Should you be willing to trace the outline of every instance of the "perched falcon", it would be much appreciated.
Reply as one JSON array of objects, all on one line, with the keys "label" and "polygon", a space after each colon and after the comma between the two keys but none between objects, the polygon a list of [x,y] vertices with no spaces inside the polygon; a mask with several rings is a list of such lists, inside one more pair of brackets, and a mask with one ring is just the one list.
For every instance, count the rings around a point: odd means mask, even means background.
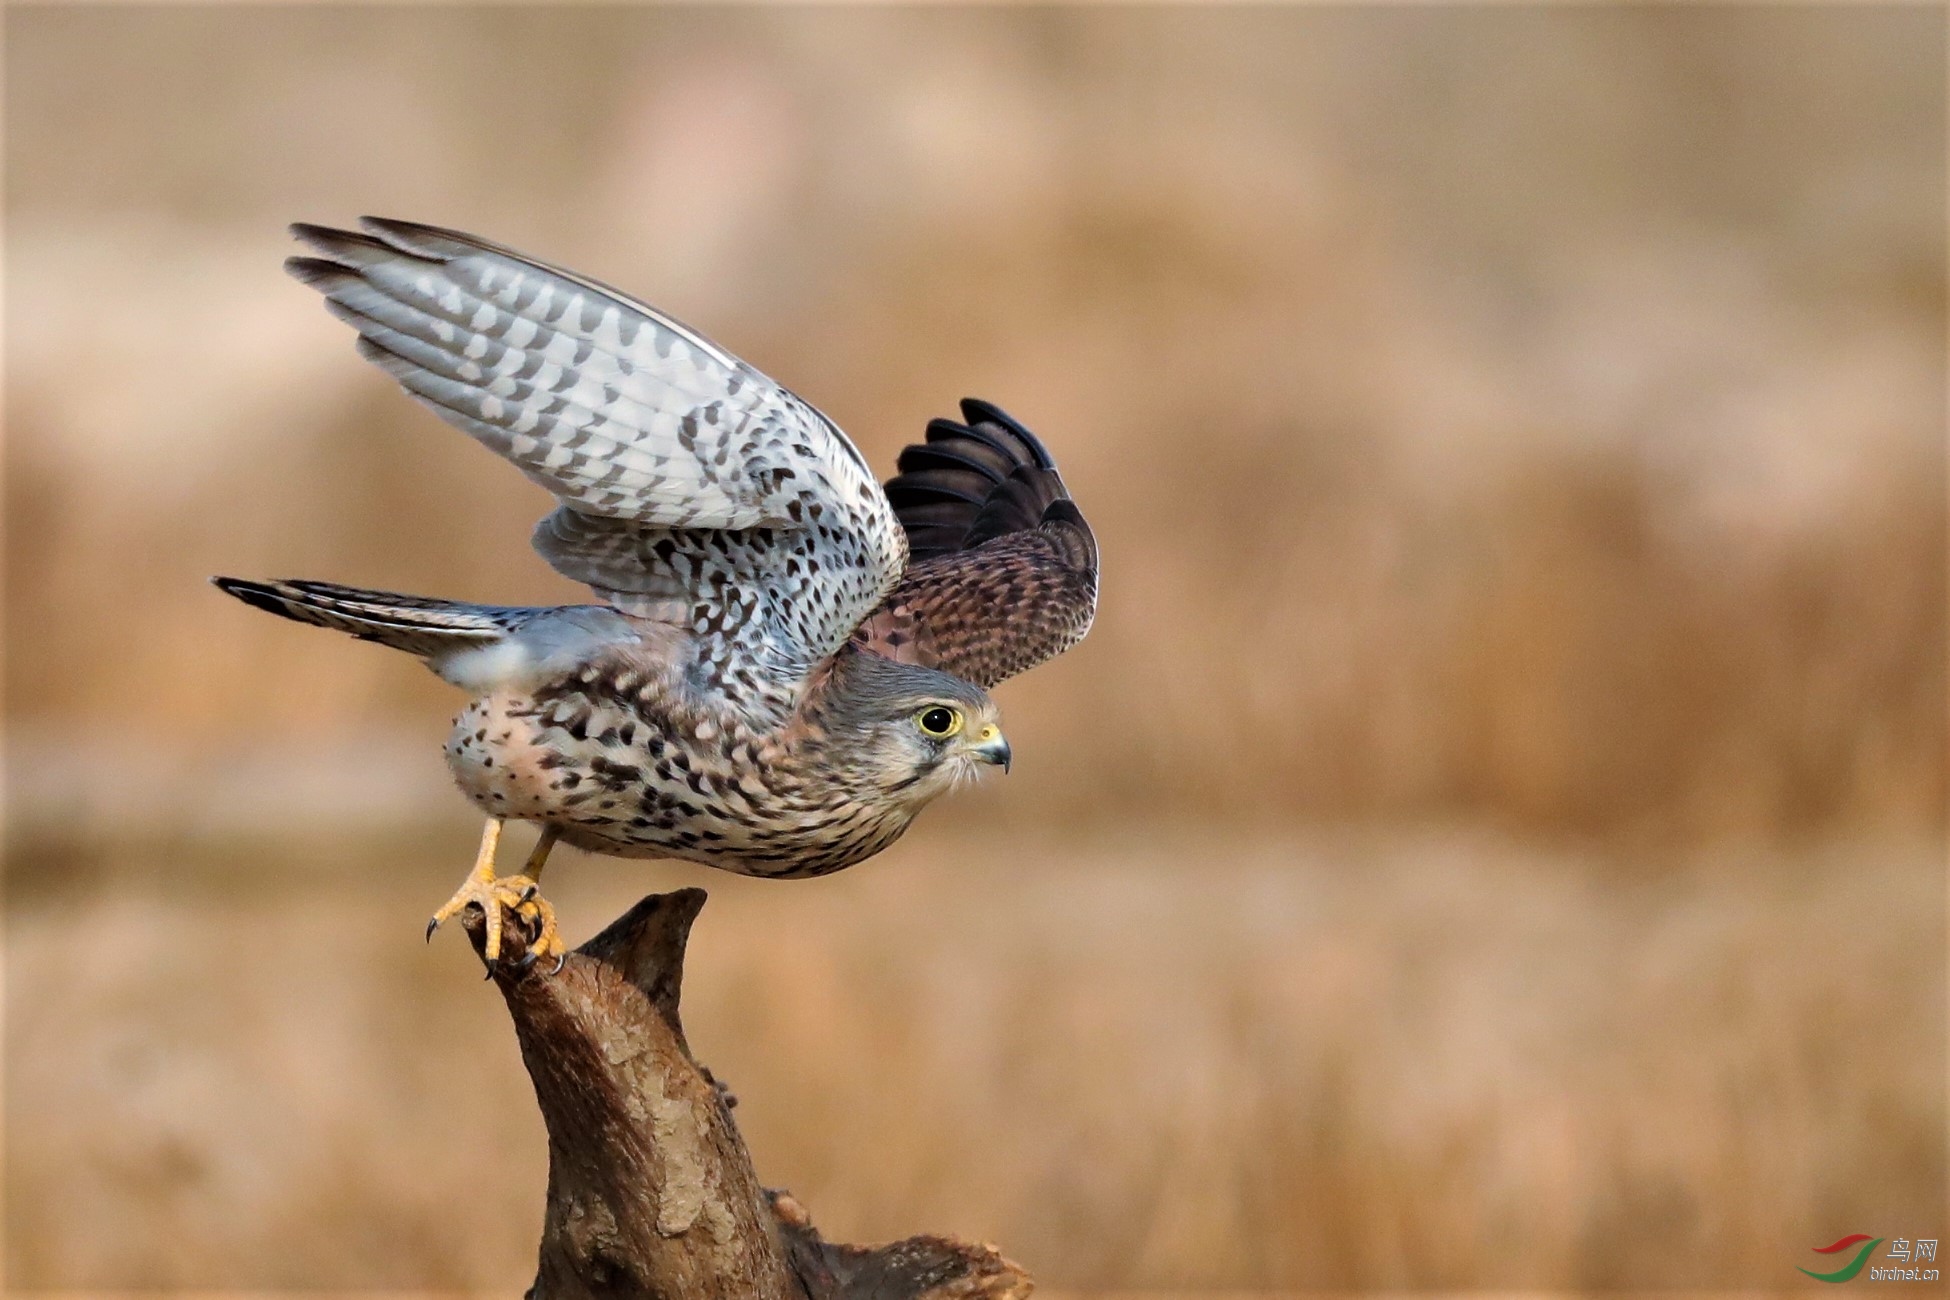
[{"label": "perched falcon", "polygon": [[[458,786],[488,817],[475,869],[427,930],[472,904],[485,913],[489,963],[499,960],[504,908],[534,929],[527,960],[564,950],[537,880],[554,842],[621,857],[674,857],[760,877],[809,877],[842,869],[887,848],[929,802],[987,764],[1007,766],[1011,755],[987,688],[1073,646],[1091,626],[1097,593],[1097,543],[1040,440],[993,405],[965,399],[962,422],[935,419],[883,488],[849,438],[818,410],[683,324],[602,284],[463,233],[400,221],[365,219],[365,234],[300,224],[292,232],[318,253],[285,264],[359,334],[358,349],[436,413],[517,466],[558,500],[531,539],[550,566],[593,588],[601,603],[561,607],[488,606],[305,581],[214,580],[225,591],[258,608],[409,652],[469,695],[445,747]],[[493,857],[506,819],[538,823],[542,837],[520,876],[496,878]]]}]

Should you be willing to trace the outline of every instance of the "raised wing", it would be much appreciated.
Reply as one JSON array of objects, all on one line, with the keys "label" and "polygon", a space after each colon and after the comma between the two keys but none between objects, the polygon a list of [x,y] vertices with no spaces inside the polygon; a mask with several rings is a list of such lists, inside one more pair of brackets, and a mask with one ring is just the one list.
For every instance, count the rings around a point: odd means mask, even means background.
[{"label": "raised wing", "polygon": [[439,415],[516,465],[562,503],[536,530],[533,544],[552,566],[628,612],[686,626],[697,636],[699,683],[733,696],[754,688],[772,696],[838,647],[897,581],[907,558],[902,530],[863,458],[842,432],[814,408],[688,327],[604,285],[465,234],[412,223],[366,218],[366,234],[298,224],[292,231],[324,256],[291,258],[286,269],[324,294],[332,311],[359,331],[359,350]]},{"label": "raised wing", "polygon": [[929,424],[926,443],[909,446],[899,457],[899,473],[885,488],[908,538],[914,560],[898,586],[855,636],[860,645],[897,659],[938,667],[986,687],[1053,657],[1082,639],[1095,616],[1099,552],[1093,535],[1042,443],[1022,425],[988,403],[970,399],[962,401],[965,425],[939,418]]}]

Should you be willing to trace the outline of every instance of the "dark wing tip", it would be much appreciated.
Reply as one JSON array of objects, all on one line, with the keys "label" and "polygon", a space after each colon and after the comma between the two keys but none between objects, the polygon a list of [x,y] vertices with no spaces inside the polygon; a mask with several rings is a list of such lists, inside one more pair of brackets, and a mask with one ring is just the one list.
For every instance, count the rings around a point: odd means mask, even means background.
[{"label": "dark wing tip", "polygon": [[362,229],[377,235],[400,234],[448,234],[453,233],[428,224],[397,218],[384,217],[369,214],[358,217],[358,223]]},{"label": "dark wing tip", "polygon": [[260,583],[223,576],[211,576],[211,583],[226,593],[255,608],[283,616],[289,617],[286,603],[277,596],[272,588]]},{"label": "dark wing tip", "polygon": [[358,220],[360,227],[371,236],[376,236],[388,246],[418,253],[415,242],[430,239],[457,239],[473,243],[473,237],[431,225],[402,219],[363,215]]},{"label": "dark wing tip", "polygon": [[327,291],[351,278],[356,278],[356,271],[343,263],[323,258],[307,256],[293,256],[285,259],[282,267],[288,275],[312,288]]},{"label": "dark wing tip", "polygon": [[357,267],[382,259],[414,258],[424,262],[443,262],[453,257],[453,243],[488,249],[492,247],[470,235],[418,223],[369,216],[358,219],[362,230],[350,230],[304,222],[292,223],[288,228],[291,234],[317,251]]},{"label": "dark wing tip", "polygon": [[897,469],[904,474],[933,470],[974,474],[992,485],[1004,482],[1013,465],[998,465],[988,458],[968,454],[963,450],[951,448],[945,439],[959,436],[967,431],[935,437],[935,425],[947,422],[937,421],[930,425],[930,442],[910,445],[899,454]]},{"label": "dark wing tip", "polygon": [[334,254],[383,252],[391,253],[396,251],[382,241],[360,232],[305,222],[295,222],[286,227],[293,237],[320,252]]},{"label": "dark wing tip", "polygon": [[1046,447],[1029,429],[995,405],[982,399],[969,397],[962,399],[960,405],[964,418],[970,426],[989,424],[999,427],[1024,444],[1029,450],[1037,469],[1056,469],[1056,463]]},{"label": "dark wing tip", "polygon": [[497,243],[460,230],[401,219],[367,215],[359,218],[360,226],[392,250],[422,259],[444,262],[469,252],[485,253],[505,257],[572,278],[581,278]]},{"label": "dark wing tip", "polygon": [[998,536],[1039,526],[1049,503],[1068,494],[1045,445],[1018,421],[989,402],[967,397],[960,404],[966,424],[939,417],[928,424],[925,443],[912,444],[900,454],[897,476],[886,484],[888,496],[909,537],[911,551],[918,556],[971,548]]},{"label": "dark wing tip", "polygon": [[356,233],[337,228],[314,223],[300,221],[287,224],[287,231],[294,238],[307,243],[329,242],[341,237],[357,237]]},{"label": "dark wing tip", "polygon": [[996,457],[1002,475],[1023,462],[1021,445],[1012,443],[996,431],[996,427],[979,422],[964,424],[943,418],[936,418],[927,425],[925,446],[933,447],[943,444],[958,444],[972,454],[984,449]]}]

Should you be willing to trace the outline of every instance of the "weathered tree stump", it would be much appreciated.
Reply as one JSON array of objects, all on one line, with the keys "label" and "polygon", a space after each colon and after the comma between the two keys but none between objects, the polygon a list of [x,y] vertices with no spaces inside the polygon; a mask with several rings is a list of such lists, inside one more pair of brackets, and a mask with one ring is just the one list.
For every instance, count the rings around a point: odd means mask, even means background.
[{"label": "weathered tree stump", "polygon": [[[697,888],[648,897],[571,955],[556,974],[545,961],[525,972],[504,964],[494,975],[507,1003],[548,1132],[550,1174],[533,1300],[578,1300],[583,1297],[652,1297],[663,1300],[1013,1300],[1032,1291],[1029,1275],[989,1246],[927,1235],[873,1248],[826,1243],[796,1199],[761,1187],[730,1110],[731,1097],[690,1054],[678,1013],[687,935],[707,896]],[[504,931],[504,950],[517,959],[524,952],[521,926]],[[478,949],[483,938],[478,911],[466,919]]]}]

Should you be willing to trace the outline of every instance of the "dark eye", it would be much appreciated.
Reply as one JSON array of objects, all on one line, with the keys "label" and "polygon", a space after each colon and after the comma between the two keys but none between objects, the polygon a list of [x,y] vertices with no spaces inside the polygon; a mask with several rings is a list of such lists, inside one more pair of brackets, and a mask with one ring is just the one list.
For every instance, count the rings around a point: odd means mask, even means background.
[{"label": "dark eye", "polygon": [[921,711],[916,720],[917,724],[924,733],[934,738],[945,738],[953,735],[962,728],[962,716],[958,711],[944,706],[934,706]]}]

